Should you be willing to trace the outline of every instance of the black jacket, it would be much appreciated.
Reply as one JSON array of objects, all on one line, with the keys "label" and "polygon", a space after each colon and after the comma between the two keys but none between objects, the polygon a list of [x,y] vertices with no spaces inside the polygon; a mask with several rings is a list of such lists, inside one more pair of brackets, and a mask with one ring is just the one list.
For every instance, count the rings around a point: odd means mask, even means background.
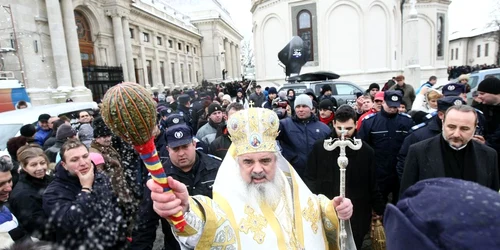
[{"label": "black jacket", "polygon": [[53,236],[51,232],[46,227],[48,223],[48,219],[42,207],[42,195],[52,179],[51,177],[47,175],[42,179],[37,179],[22,171],[18,182],[16,186],[13,190],[10,195],[9,203],[11,212],[15,215],[19,223],[24,229],[30,235],[41,240],[51,241]]},{"label": "black jacket", "polygon": [[[158,215],[153,209],[153,203],[151,199],[151,191],[146,187],[144,190],[144,196],[137,215],[137,224],[134,228],[130,250],[148,250],[152,249],[156,236],[157,225],[160,220],[162,224],[162,230],[164,234],[164,249],[170,250],[179,249],[181,248],[172,233],[169,223]],[[190,195],[202,195],[212,197],[212,187],[216,177],[221,161],[215,159],[198,151],[196,152],[197,158],[192,173],[185,173],[173,165],[170,160],[166,161],[163,165],[166,175],[171,177],[185,184]]]},{"label": "black jacket", "polygon": [[64,141],[58,140],[57,140],[54,145],[53,145],[44,151],[48,158],[50,163],[55,163],[57,158],[57,153],[58,155],[60,151],[62,146],[64,143]]},{"label": "black jacket", "polygon": [[[401,193],[414,184],[421,180],[433,178],[445,177],[445,169],[443,161],[443,156],[440,145],[441,135],[440,133],[439,135],[417,143],[411,146],[410,147],[405,163],[405,168],[401,183]],[[499,190],[499,177],[497,166],[498,157],[495,150],[487,146],[472,140],[468,143],[473,143],[474,149],[477,183],[490,188],[495,191]]]},{"label": "black jacket", "polygon": [[410,130],[410,134],[405,138],[397,157],[397,164],[396,168],[399,180],[401,180],[403,174],[406,156],[407,156],[410,146],[416,143],[433,137],[441,133],[442,129],[442,124],[440,119],[438,115],[434,115],[428,123],[423,123],[416,125]]},{"label": "black jacket", "polygon": [[78,178],[69,174],[59,163],[56,167],[55,179],[50,183],[43,195],[43,208],[45,212],[49,217],[50,225],[56,232],[56,243],[68,249],[78,249],[82,247],[86,249],[103,249],[115,250],[124,249],[126,240],[125,236],[126,228],[126,221],[123,217],[122,213],[118,205],[117,199],[113,194],[112,188],[109,179],[95,169],[93,187],[93,191],[89,193],[83,191]]},{"label": "black jacket", "polygon": [[[371,221],[372,209],[379,215],[383,215],[385,209],[385,205],[377,186],[375,167],[375,155],[374,151],[368,144],[363,142],[361,149],[356,151],[349,148],[345,149],[349,162],[346,171],[346,195],[352,202],[355,209],[351,219],[351,223],[356,244],[360,249],[365,234],[369,232]],[[317,140],[308,158],[307,166],[305,170],[304,181],[313,193],[318,194],[323,194],[331,199],[340,194],[340,170],[337,162],[340,152],[339,147],[332,151],[327,151],[323,145],[325,140]]]},{"label": "black jacket", "polygon": [[216,138],[210,145],[209,149],[209,153],[223,160],[229,148],[232,143],[231,139],[229,138],[229,134],[227,130],[227,125],[223,125],[218,128],[218,132],[217,133]]}]

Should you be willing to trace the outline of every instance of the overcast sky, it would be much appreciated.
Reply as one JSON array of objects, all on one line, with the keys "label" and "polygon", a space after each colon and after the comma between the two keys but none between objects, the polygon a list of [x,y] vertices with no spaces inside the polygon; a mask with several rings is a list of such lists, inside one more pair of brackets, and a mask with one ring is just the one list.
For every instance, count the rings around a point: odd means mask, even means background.
[{"label": "overcast sky", "polygon": [[[482,28],[488,25],[493,18],[493,11],[500,9],[495,6],[500,6],[500,4],[497,4],[500,0],[453,0],[449,7],[449,32],[460,31],[467,31],[474,28]],[[239,31],[245,38],[250,39],[252,36],[252,15],[250,11],[251,0],[219,0],[230,13],[233,20]]]}]

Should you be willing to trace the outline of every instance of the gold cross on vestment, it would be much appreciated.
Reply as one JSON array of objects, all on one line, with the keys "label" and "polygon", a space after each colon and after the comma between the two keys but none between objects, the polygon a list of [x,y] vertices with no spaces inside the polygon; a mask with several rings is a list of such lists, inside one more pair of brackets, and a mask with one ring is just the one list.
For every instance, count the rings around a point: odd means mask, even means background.
[{"label": "gold cross on vestment", "polygon": [[249,103],[249,107],[252,108],[253,108],[255,103],[251,100]]}]

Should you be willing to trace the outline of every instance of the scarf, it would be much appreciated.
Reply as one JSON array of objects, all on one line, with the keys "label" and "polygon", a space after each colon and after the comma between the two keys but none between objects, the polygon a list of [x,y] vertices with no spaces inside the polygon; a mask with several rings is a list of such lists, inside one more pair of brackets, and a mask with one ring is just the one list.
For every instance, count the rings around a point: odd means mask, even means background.
[{"label": "scarf", "polygon": [[325,124],[328,125],[330,125],[334,119],[334,113],[332,112],[331,116],[327,118],[321,118],[323,117],[319,116],[320,121]]},{"label": "scarf", "polygon": [[477,182],[476,164],[475,159],[474,148],[472,140],[464,147],[458,150],[452,148],[442,135],[440,137],[441,150],[443,157],[443,161],[445,173],[445,177],[448,177],[476,182]]}]

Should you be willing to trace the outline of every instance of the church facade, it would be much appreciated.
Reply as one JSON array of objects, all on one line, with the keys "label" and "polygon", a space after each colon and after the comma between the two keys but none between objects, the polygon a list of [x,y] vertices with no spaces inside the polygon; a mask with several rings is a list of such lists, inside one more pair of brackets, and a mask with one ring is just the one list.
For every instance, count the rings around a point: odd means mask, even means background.
[{"label": "church facade", "polygon": [[67,98],[71,98],[75,101],[99,101],[107,90],[118,82],[125,81],[136,82],[153,91],[158,91],[196,87],[205,77],[202,58],[207,54],[215,53],[202,46],[204,38],[200,30],[191,22],[191,18],[174,8],[165,0],[20,0],[16,1],[0,0],[0,4],[5,5],[11,4],[8,11],[14,19],[0,17],[0,48],[9,47],[15,49],[7,52],[0,52],[2,57],[0,71],[13,71],[26,88],[34,105],[63,102]]},{"label": "church facade", "polygon": [[[310,59],[302,69],[301,73],[324,70],[331,71],[341,75],[341,79],[349,80],[361,86],[366,86],[373,82],[384,83],[392,77],[404,73],[406,68],[418,66],[420,70],[421,81],[426,81],[430,75],[437,75],[439,80],[447,77],[446,69],[448,64],[448,22],[447,14],[450,1],[444,0],[366,0],[359,1],[345,0],[252,0],[253,26],[257,81],[278,85],[285,83],[284,70],[276,55],[290,40],[294,36],[299,36],[304,40],[306,48],[310,53]],[[409,13],[413,3],[418,13],[418,28],[409,27],[410,17]],[[418,42],[410,41],[408,32],[418,32]],[[410,55],[412,49],[418,52],[418,58]],[[421,82],[408,82],[416,87]],[[402,53],[408,49],[410,53]]]}]

